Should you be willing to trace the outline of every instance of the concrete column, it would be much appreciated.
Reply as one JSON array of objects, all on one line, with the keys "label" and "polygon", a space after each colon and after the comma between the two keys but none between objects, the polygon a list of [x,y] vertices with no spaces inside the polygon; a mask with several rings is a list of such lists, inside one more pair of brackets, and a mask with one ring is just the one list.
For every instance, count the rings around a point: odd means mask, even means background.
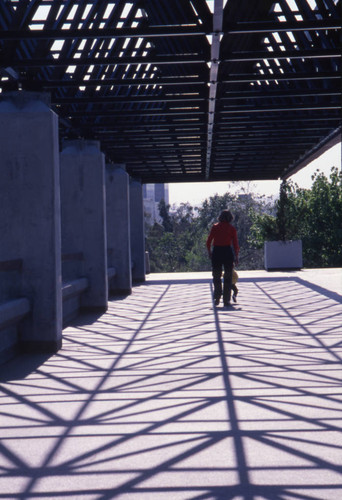
[{"label": "concrete column", "polygon": [[116,271],[116,275],[110,282],[110,291],[117,294],[131,294],[132,288],[130,226],[129,185],[129,176],[125,171],[123,166],[111,165],[106,165],[106,188],[107,222],[108,267],[115,267]]},{"label": "concrete column", "polygon": [[[65,142],[60,156],[61,174],[62,254],[81,254],[83,261],[83,269],[84,275],[89,281],[89,287],[82,297],[81,305],[84,309],[103,311],[107,309],[108,303],[107,258],[105,188],[105,165],[104,156],[100,150],[98,141],[75,140]],[[72,276],[77,279],[80,276]]]},{"label": "concrete column", "polygon": [[59,179],[58,117],[49,107],[49,94],[30,92],[14,92],[3,95],[0,105],[0,198],[1,202],[0,219],[0,261],[22,259],[22,277],[21,294],[30,300],[32,314],[24,321],[19,341],[24,351],[32,352],[55,352],[61,347],[62,341],[61,251]]},{"label": "concrete column", "polygon": [[132,179],[130,181],[130,212],[131,234],[131,246],[132,262],[133,266],[132,271],[132,276],[133,282],[141,282],[145,281],[145,239],[144,222],[143,199],[142,183]]}]

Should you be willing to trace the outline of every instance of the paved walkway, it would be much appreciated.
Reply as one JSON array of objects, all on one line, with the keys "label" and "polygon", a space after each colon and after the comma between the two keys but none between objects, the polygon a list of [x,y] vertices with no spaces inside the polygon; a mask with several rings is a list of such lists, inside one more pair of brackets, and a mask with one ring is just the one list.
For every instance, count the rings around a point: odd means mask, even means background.
[{"label": "paved walkway", "polygon": [[0,418],[0,499],[185,500],[342,499],[342,315],[341,270],[316,271],[296,273],[240,272],[238,303],[229,309],[212,306],[210,274],[204,273],[192,275],[150,275],[147,282],[134,288],[132,296],[111,301],[108,312],[100,317],[89,316],[65,329],[64,347],[56,355],[23,357],[1,367]]}]

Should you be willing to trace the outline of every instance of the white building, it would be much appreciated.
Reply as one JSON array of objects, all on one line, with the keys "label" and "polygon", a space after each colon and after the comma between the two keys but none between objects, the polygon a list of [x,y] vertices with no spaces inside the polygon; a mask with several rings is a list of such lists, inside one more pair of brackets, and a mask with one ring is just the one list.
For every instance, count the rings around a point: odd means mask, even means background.
[{"label": "white building", "polygon": [[159,213],[159,203],[163,198],[167,206],[169,203],[169,189],[168,184],[143,184],[143,196],[144,208],[145,220],[147,224],[152,225],[156,222],[161,224],[161,219]]}]

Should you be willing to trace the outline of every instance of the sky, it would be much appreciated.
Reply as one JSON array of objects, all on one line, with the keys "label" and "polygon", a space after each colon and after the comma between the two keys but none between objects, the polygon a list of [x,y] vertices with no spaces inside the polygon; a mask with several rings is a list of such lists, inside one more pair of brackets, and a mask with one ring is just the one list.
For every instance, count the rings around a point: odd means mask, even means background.
[{"label": "sky", "polygon": [[[199,206],[207,198],[216,194],[222,195],[229,191],[234,193],[240,192],[244,189],[247,192],[251,192],[268,197],[273,196],[278,196],[281,180],[274,181],[224,182],[178,183],[169,184],[169,205],[179,205],[187,202],[194,206]],[[318,169],[329,177],[330,172],[332,165],[341,169],[341,143],[334,146],[312,162],[306,167],[290,178],[302,188],[310,188],[312,184],[311,176]]]}]

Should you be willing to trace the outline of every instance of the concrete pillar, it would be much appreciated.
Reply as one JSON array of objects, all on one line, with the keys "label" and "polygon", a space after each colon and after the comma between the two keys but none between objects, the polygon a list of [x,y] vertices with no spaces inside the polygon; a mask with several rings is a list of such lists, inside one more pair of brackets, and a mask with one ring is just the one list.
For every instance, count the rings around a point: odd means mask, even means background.
[{"label": "concrete pillar", "polygon": [[145,239],[144,222],[143,199],[142,183],[132,179],[130,181],[130,213],[131,235],[131,246],[132,262],[133,266],[132,271],[132,276],[133,282],[141,282],[145,281]]},{"label": "concrete pillar", "polygon": [[61,257],[59,152],[58,147],[58,117],[49,107],[49,94],[30,92],[14,92],[3,95],[0,105],[0,198],[1,202],[0,219],[0,261],[22,259],[22,275],[21,294],[30,300],[32,314],[23,322],[20,341],[23,350],[31,352],[56,352],[62,345],[62,335]]},{"label": "concrete pillar", "polygon": [[[81,303],[82,309],[106,311],[108,304],[107,259],[106,223],[105,190],[105,165],[104,156],[100,150],[98,141],[75,140],[65,142],[60,156],[61,176],[62,254],[66,255],[81,254],[83,261],[83,274],[89,281],[89,287],[82,297]],[[76,278],[81,276],[72,276]]]},{"label": "concrete pillar", "polygon": [[106,166],[106,188],[107,222],[108,267],[115,267],[116,271],[116,275],[110,282],[110,291],[117,294],[131,294],[132,288],[130,226],[129,187],[129,177],[122,166],[110,164]]}]

